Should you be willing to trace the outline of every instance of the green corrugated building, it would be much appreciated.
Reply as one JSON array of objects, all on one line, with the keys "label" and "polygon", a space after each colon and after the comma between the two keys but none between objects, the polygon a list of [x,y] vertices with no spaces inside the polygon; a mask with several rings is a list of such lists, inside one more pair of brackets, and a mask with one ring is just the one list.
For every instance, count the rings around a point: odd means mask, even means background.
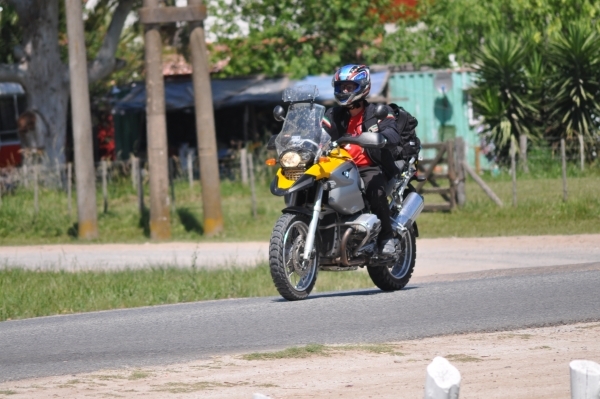
[{"label": "green corrugated building", "polygon": [[[467,161],[472,167],[476,166],[476,149],[481,144],[476,129],[472,106],[467,91],[472,85],[474,72],[467,70],[431,70],[429,71],[399,72],[391,72],[388,83],[388,101],[393,102],[404,108],[418,119],[417,135],[424,144],[449,140],[462,136],[466,144]],[[484,156],[480,156],[480,165],[486,167],[487,163]],[[422,155],[429,158],[434,155],[433,150],[429,150]]]}]

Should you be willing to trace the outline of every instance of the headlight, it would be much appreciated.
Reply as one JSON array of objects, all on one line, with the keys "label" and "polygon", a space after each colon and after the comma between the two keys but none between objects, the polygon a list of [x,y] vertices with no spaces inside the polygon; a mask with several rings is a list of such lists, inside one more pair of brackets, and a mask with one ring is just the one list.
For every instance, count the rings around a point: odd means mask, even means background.
[{"label": "headlight", "polygon": [[300,163],[302,159],[300,154],[299,153],[290,151],[283,154],[280,159],[280,164],[284,167],[297,167]]}]

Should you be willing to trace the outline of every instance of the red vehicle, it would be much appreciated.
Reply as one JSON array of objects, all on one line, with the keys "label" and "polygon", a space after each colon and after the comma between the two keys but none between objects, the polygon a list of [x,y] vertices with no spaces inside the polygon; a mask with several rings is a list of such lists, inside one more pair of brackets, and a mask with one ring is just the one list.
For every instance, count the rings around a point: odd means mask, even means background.
[{"label": "red vehicle", "polygon": [[21,155],[20,151],[21,147],[18,134],[17,125],[18,116],[24,111],[26,102],[25,93],[21,85],[17,83],[8,82],[0,83],[0,167],[15,166],[21,164]]}]

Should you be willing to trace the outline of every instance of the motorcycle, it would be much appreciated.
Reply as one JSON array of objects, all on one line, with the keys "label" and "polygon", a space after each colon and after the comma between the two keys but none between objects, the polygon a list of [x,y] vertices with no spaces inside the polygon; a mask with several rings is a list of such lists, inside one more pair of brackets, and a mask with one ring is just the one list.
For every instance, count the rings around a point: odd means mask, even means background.
[{"label": "motorcycle", "polygon": [[[347,144],[356,144],[366,148],[383,148],[385,140],[381,134],[365,132],[358,136],[342,136],[335,143],[321,125],[326,108],[314,102],[319,93],[316,86],[306,85],[285,89],[282,101],[289,104],[287,114],[282,106],[276,106],[273,112],[276,121],[283,121],[282,131],[269,140],[268,149],[276,149],[278,158],[267,159],[267,164],[273,166],[279,163],[280,167],[270,186],[271,194],[284,197],[285,206],[272,231],[269,248],[269,262],[272,279],[280,295],[287,300],[304,300],[313,289],[319,271],[348,271],[366,267],[372,282],[383,291],[401,290],[409,281],[415,266],[418,229],[415,220],[424,207],[423,197],[416,192],[410,182],[416,179],[416,159],[395,162],[400,171],[386,186],[391,213],[391,220],[397,244],[394,256],[380,256],[377,240],[382,225],[377,216],[371,213],[365,201],[364,184],[350,154],[342,147]],[[379,120],[387,117],[387,108],[381,105],[375,112]]]}]

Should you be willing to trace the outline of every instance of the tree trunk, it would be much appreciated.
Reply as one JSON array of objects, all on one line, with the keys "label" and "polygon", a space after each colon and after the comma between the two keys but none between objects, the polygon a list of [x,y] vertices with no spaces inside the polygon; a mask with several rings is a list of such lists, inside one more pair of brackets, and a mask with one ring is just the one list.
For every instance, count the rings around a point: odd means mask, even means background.
[{"label": "tree trunk", "polygon": [[44,149],[45,159],[51,166],[57,162],[64,163],[65,159],[64,149],[66,140],[67,112],[69,93],[68,83],[65,78],[68,72],[66,65],[60,60],[60,51],[58,39],[59,5],[58,0],[50,1],[29,1],[30,6],[25,13],[19,15],[19,21],[23,29],[23,46],[27,55],[27,71],[24,81],[27,96],[28,108],[37,110],[41,114],[47,133],[44,142]]},{"label": "tree trunk", "polygon": [[527,136],[526,136],[522,134],[519,138],[520,146],[520,152],[519,156],[521,164],[521,167],[524,173],[528,174],[529,172],[527,154],[527,150],[528,140]]},{"label": "tree trunk", "polygon": [[[69,68],[61,59],[61,50],[59,40],[59,20],[60,0],[4,0],[15,8],[23,34],[22,45],[24,57],[19,64],[9,65],[0,65],[0,80],[18,82],[22,84],[27,94],[27,108],[36,110],[42,117],[45,129],[47,133],[43,144],[46,162],[50,165],[65,162],[65,153],[67,118],[67,110],[69,98]],[[111,72],[114,65],[114,56],[126,16],[130,11],[134,0],[120,0],[97,58],[92,64],[90,82],[103,78]]]}]

